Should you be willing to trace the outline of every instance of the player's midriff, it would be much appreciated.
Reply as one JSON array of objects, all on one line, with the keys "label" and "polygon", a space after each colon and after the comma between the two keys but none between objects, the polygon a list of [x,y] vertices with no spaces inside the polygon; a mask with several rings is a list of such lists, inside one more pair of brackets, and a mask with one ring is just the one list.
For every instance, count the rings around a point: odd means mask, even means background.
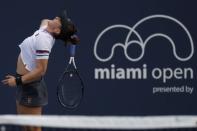
[{"label": "player's midriff", "polygon": [[21,55],[19,54],[17,62],[17,66],[16,71],[18,74],[23,75],[27,74],[29,71],[26,69],[24,64],[21,58]]}]

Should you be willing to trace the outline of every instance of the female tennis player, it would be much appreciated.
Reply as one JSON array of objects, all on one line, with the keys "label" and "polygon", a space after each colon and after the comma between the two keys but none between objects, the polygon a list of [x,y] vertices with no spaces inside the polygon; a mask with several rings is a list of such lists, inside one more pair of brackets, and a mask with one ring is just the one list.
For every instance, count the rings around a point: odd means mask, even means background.
[{"label": "female tennis player", "polygon": [[[16,96],[16,106],[18,114],[22,114],[41,115],[42,113],[42,107],[46,105],[48,101],[47,89],[43,78],[47,69],[47,66],[50,52],[55,42],[55,39],[59,39],[64,41],[65,43],[69,42],[74,44],[79,43],[79,38],[74,35],[77,31],[75,26],[70,19],[67,18],[65,10],[60,16],[56,17],[52,20],[47,20],[49,19],[42,20],[40,27],[33,35],[25,39],[19,46],[21,51],[18,57],[16,72],[16,75],[7,75],[3,81],[2,79],[2,83],[11,87],[17,87]],[[41,131],[41,128],[37,127],[24,127],[24,131]]]}]

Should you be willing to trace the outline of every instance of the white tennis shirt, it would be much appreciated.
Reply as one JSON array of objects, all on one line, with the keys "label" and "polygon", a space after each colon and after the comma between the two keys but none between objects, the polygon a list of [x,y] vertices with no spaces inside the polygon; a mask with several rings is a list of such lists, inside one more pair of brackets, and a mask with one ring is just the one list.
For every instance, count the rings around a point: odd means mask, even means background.
[{"label": "white tennis shirt", "polygon": [[55,40],[52,35],[45,30],[46,28],[46,26],[42,27],[38,30],[31,36],[25,39],[19,46],[21,50],[20,54],[21,56],[21,58],[24,64],[26,69],[30,71],[32,71],[36,66],[36,59],[48,59],[52,48],[55,42]]}]

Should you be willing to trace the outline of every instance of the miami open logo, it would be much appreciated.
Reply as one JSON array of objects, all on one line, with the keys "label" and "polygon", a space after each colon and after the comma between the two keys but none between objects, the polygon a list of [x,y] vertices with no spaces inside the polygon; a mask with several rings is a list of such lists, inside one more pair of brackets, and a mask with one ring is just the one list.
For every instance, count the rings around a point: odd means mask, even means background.
[{"label": "miami open logo", "polygon": [[[135,24],[131,27],[127,25],[121,25],[121,24],[109,26],[99,33],[95,41],[94,46],[94,55],[97,60],[103,63],[108,62],[113,58],[117,50],[122,49],[124,50],[124,55],[127,60],[131,62],[137,62],[144,59],[143,58],[146,54],[146,50],[145,50],[147,45],[151,46],[152,38],[161,38],[165,39],[170,43],[173,54],[175,59],[182,62],[185,62],[190,60],[194,54],[194,43],[191,35],[189,31],[184,24],[175,18],[167,15],[158,14],[154,15],[148,16],[140,20]],[[148,66],[145,62],[141,67],[116,68],[116,63],[112,63],[110,67],[101,68],[99,67],[95,68],[94,73],[94,78],[98,80],[99,79],[113,79],[117,80],[122,79],[147,79],[148,75],[146,74],[150,73],[153,79],[162,81],[162,83],[166,83],[168,80],[173,78],[178,80],[189,79],[194,79],[194,70],[190,67],[181,68],[179,67],[173,69],[169,67],[163,68],[156,67],[152,70],[148,70]],[[154,21],[161,23],[165,21],[172,23],[178,27],[180,31],[184,34],[184,38],[180,38],[188,41],[183,43],[188,45],[188,53],[184,56],[180,56],[181,52],[178,53],[177,48],[177,43],[167,34],[162,32],[158,32],[151,34],[147,37],[143,39],[142,35],[138,32],[138,28],[139,28],[148,22],[156,22]],[[110,52],[107,52],[108,55],[104,56],[99,56],[99,52],[103,52],[103,50],[99,50],[97,46],[102,47],[102,44],[106,44],[101,42],[103,38],[108,33],[109,33],[115,29],[125,30],[129,32],[124,39],[124,41],[119,41],[113,44],[112,48],[111,48]],[[128,49],[132,44],[137,44],[140,48],[140,54],[136,57],[129,55]],[[130,39],[131,35],[133,35],[138,39]],[[177,34],[180,32],[173,32]]]},{"label": "miami open logo", "polygon": [[[151,44],[150,40],[156,37],[162,37],[168,40],[172,47],[174,56],[177,60],[184,61],[190,60],[194,53],[194,45],[193,40],[190,33],[186,27],[178,20],[172,17],[165,15],[152,15],[142,19],[138,22],[132,27],[130,27],[126,25],[113,25],[109,27],[108,27],[101,32],[96,39],[94,47],[94,54],[97,60],[104,62],[110,61],[114,55],[116,47],[117,48],[123,48],[125,57],[130,61],[134,61],[132,62],[138,61],[142,59],[145,53],[145,49],[147,45],[147,44]],[[144,41],[142,38],[138,32],[137,33],[137,28],[144,23],[153,19],[158,19],[158,18],[160,19],[159,22],[162,22],[162,19],[166,19],[170,21],[175,23],[182,28],[186,35],[185,36],[189,41],[187,44],[191,47],[190,50],[191,50],[187,57],[181,57],[177,55],[176,46],[175,42],[166,34],[160,33],[160,32],[152,34],[147,38]],[[126,38],[124,43],[118,42],[120,43],[114,43],[114,44],[111,50],[110,55],[105,57],[106,58],[102,58],[98,55],[98,51],[97,48],[98,44],[102,44],[100,41],[104,35],[114,29],[116,28],[122,28],[126,30],[129,30],[129,32]],[[141,54],[136,58],[132,58],[132,56],[129,56],[127,52],[127,48],[133,44],[138,44],[141,48]],[[138,40],[129,40],[130,36],[134,33],[137,36]]]}]

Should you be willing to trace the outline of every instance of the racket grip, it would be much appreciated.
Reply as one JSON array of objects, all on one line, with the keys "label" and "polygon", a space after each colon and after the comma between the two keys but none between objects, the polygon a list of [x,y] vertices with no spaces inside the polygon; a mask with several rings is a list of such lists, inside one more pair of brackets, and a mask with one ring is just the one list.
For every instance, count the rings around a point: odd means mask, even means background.
[{"label": "racket grip", "polygon": [[70,47],[70,56],[74,57],[75,56],[76,46],[76,45],[71,44]]}]

